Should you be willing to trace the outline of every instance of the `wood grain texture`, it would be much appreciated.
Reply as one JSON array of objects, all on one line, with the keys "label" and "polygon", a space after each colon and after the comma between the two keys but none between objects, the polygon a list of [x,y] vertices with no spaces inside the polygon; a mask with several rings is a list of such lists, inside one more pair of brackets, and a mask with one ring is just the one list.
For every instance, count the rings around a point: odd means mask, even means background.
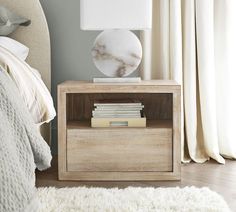
[{"label": "wood grain texture", "polygon": [[127,83],[128,82],[122,83],[94,83],[91,81],[66,81],[62,83],[61,84],[62,88],[63,86],[68,87],[73,86],[77,87],[77,86],[90,84],[102,86],[112,86],[116,85],[121,86],[138,86],[142,85],[149,86],[165,86],[170,87],[176,86],[177,89],[180,86],[176,81],[172,80],[142,80],[141,82]]},{"label": "wood grain texture", "polygon": [[94,83],[86,81],[67,81],[61,84],[60,85],[61,89],[67,93],[78,93],[78,90],[80,91],[79,93],[174,93],[174,92],[179,90],[181,86],[174,81],[170,80],[164,81],[166,80],[152,80],[150,81],[142,81],[139,83]]},{"label": "wood grain texture", "polygon": [[173,94],[173,150],[174,148],[173,155],[173,170],[176,175],[181,175],[181,171],[180,167],[181,161],[181,91],[180,91]]},{"label": "wood grain texture", "polygon": [[59,180],[61,176],[61,175],[67,171],[66,166],[66,156],[67,158],[66,151],[66,139],[67,135],[66,134],[67,130],[66,121],[67,123],[66,112],[66,93],[60,90],[60,87],[58,87],[58,156],[59,154],[58,160],[58,164],[60,172],[58,173],[59,175]]},{"label": "wood grain texture", "polygon": [[92,130],[88,129],[67,129],[67,163],[68,171],[82,171],[86,172],[90,171],[97,172],[111,171],[118,172],[137,172],[160,171],[165,171],[167,172],[172,171],[172,128],[159,128],[155,129],[145,128],[141,130],[137,128],[115,128],[117,129],[109,128],[98,130],[96,128]]},{"label": "wood grain texture", "polygon": [[[94,83],[81,81],[77,82],[64,82],[58,86],[58,104],[59,112],[58,116],[59,156],[59,179],[64,180],[135,180],[180,180],[180,119],[181,115],[180,108],[180,86],[173,81],[143,81],[140,83],[122,83],[112,84]],[[91,117],[91,113],[95,100],[104,99],[110,99],[115,99],[134,98],[139,100],[144,104],[147,120],[147,128],[112,128],[112,130],[107,128],[102,129],[92,128],[88,124]],[[159,128],[157,123],[161,123],[162,129]],[[169,126],[164,126],[167,121]],[[128,162],[125,161],[128,157]]]},{"label": "wood grain texture", "polygon": [[164,181],[162,180],[174,181],[179,180],[179,177],[173,172],[90,172],[83,172],[73,171],[69,172],[69,171],[62,174],[61,177],[62,180],[73,181],[124,181]]},{"label": "wood grain texture", "polygon": [[[146,129],[147,129],[165,128],[163,129],[167,128],[172,129],[172,121],[170,120],[148,120],[147,123]],[[90,127],[91,125],[90,121],[88,120],[84,121],[68,121],[67,124],[67,129],[85,129],[93,131],[95,129]],[[96,130],[100,130],[102,131],[105,129],[103,128],[96,128]],[[113,132],[115,130],[121,130],[118,128],[112,128]]]}]

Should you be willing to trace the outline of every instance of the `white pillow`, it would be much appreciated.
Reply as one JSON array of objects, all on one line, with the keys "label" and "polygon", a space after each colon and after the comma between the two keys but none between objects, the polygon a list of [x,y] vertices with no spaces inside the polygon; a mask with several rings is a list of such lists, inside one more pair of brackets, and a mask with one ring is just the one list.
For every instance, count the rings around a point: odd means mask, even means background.
[{"label": "white pillow", "polygon": [[54,107],[53,100],[49,91],[41,78],[39,72],[31,67],[24,61],[20,59],[13,54],[5,48],[0,46],[0,67],[7,73],[8,73],[11,78],[15,83],[18,89],[19,89],[20,95],[28,108],[32,116],[34,121],[36,125],[41,125],[46,122],[50,122],[56,115],[56,112]]},{"label": "white pillow", "polygon": [[12,53],[13,54],[20,59],[25,61],[29,53],[29,48],[17,41],[8,37],[2,36],[0,36],[0,46],[4,47],[6,49]]}]

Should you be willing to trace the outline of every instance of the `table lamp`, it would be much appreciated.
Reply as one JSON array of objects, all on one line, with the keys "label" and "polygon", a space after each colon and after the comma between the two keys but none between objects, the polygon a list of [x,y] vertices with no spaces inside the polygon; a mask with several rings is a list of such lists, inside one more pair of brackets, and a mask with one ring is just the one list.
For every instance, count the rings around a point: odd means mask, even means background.
[{"label": "table lamp", "polygon": [[82,30],[105,30],[99,34],[94,43],[92,50],[92,55],[95,66],[104,74],[110,78],[94,78],[94,82],[136,82],[141,80],[139,77],[135,78],[125,78],[137,69],[142,59],[142,47],[140,42],[136,35],[128,30],[142,30],[151,29],[152,23],[152,0],[80,0],[80,26]]}]

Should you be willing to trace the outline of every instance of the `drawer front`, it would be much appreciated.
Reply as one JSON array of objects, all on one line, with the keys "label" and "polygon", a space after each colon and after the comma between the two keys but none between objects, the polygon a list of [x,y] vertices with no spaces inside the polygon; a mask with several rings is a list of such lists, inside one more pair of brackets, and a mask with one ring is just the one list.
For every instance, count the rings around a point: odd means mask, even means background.
[{"label": "drawer front", "polygon": [[92,171],[118,171],[123,172],[131,171],[129,172],[160,171],[173,171],[172,141],[172,129],[144,129],[140,130],[136,129],[124,129],[120,130],[102,129],[103,130],[96,129],[92,130],[80,129],[67,129],[67,171],[83,171],[87,172]]}]

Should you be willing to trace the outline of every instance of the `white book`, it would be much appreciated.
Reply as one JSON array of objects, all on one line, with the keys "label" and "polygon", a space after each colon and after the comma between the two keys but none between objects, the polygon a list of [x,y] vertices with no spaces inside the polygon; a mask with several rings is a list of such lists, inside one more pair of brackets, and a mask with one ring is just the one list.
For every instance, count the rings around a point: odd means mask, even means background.
[{"label": "white book", "polygon": [[113,118],[118,118],[116,117],[125,118],[123,117],[127,118],[131,117],[129,118],[134,117],[141,117],[141,115],[137,114],[133,115],[135,114],[123,115],[125,114],[111,114],[113,115],[106,114],[100,115],[102,114],[95,114],[91,117],[97,117],[104,118],[108,117]]},{"label": "white book", "polygon": [[142,103],[94,103],[94,106],[142,106]]},{"label": "white book", "polygon": [[92,111],[92,114],[140,114],[140,111]]},{"label": "white book", "polygon": [[135,111],[140,110],[141,110],[145,107],[142,105],[140,106],[96,106],[95,108],[96,112],[98,110],[115,110],[113,111],[120,110],[125,110],[123,111],[128,110],[137,110]]},{"label": "white book", "polygon": [[95,114],[94,113],[93,118],[140,118],[141,116],[141,114],[136,114],[138,115],[134,114],[132,114],[126,115],[124,114],[122,115],[123,114],[119,115],[112,114],[114,115],[105,114],[99,115],[101,114]]}]

